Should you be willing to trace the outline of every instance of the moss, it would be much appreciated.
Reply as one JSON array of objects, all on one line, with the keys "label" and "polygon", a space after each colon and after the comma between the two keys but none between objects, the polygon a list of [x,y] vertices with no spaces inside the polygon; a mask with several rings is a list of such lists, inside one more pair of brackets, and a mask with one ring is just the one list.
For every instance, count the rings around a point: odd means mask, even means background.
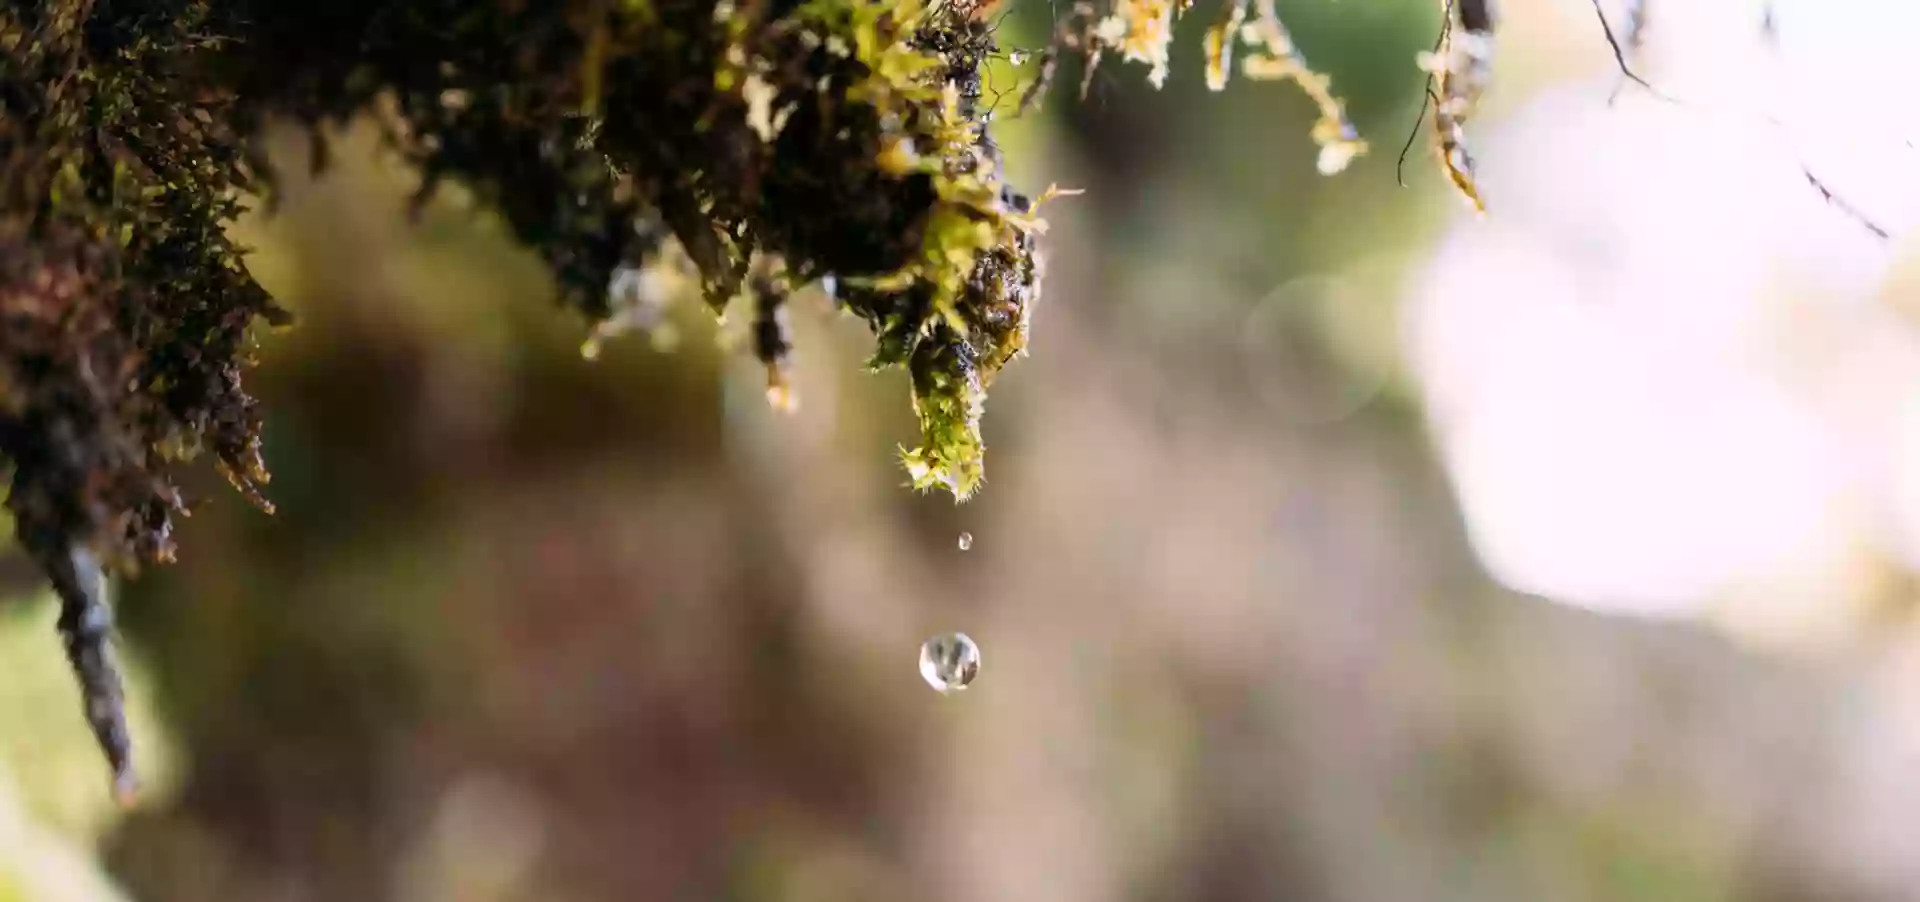
[{"label": "moss", "polygon": [[[745,302],[773,403],[790,404],[784,305],[800,289],[819,282],[876,335],[871,366],[908,369],[921,437],[902,457],[915,486],[970,497],[985,475],[981,419],[987,390],[1000,370],[1024,352],[1042,275],[1035,200],[1007,185],[981,100],[983,67],[998,54],[987,5],[913,0],[400,0],[47,0],[0,10],[0,453],[12,469],[9,503],[21,544],[45,567],[63,601],[61,625],[95,731],[126,788],[132,776],[101,575],[172,557],[174,519],[188,510],[174,480],[179,463],[206,452],[240,492],[268,512],[257,405],[243,388],[256,328],[290,319],[257,284],[225,230],[249,198],[274,202],[274,174],[259,138],[269,121],[293,121],[312,134],[315,168],[326,166],[328,129],[370,116],[421,175],[420,203],[449,181],[474,190],[551,269],[561,301],[600,337],[659,317],[639,282],[690,286],[717,312]],[[1297,78],[1324,106],[1318,137],[1340,164],[1360,149],[1324,82],[1304,67],[1265,0],[1258,0],[1247,72]],[[1107,41],[1158,66],[1176,9],[1161,0],[1127,0],[1080,18],[1103,23],[1076,45],[1097,55]]]}]

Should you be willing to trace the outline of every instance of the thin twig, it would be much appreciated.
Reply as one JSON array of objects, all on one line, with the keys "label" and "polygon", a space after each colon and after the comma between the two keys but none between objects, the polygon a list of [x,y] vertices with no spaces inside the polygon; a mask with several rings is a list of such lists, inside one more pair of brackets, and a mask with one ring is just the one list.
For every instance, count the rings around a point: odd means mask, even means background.
[{"label": "thin twig", "polygon": [[[1796,153],[1796,162],[1807,181],[1831,205],[1883,240],[1891,239],[1889,232],[1829,187],[1825,181],[1815,174],[1803,155]],[[1631,69],[1598,0],[1593,0],[1592,4],[1622,76],[1643,87],[1653,97],[1667,103],[1702,111],[1701,105],[1678,99],[1656,88]],[[1770,45],[1775,45],[1777,37],[1773,6],[1768,3],[1763,16],[1762,33]],[[1784,132],[1792,133],[1790,129],[1776,117],[1763,112],[1757,116],[1767,124]],[[1619,93],[1617,88],[1609,100],[1610,106]]]},{"label": "thin twig", "polygon": [[1858,222],[1881,239],[1886,240],[1891,238],[1890,233],[1833,191],[1803,162],[1800,169],[1810,185],[1821,194],[1824,200]]},{"label": "thin twig", "polygon": [[[1396,180],[1401,187],[1407,187],[1404,177],[1404,166],[1408,155],[1421,130],[1430,103],[1437,107],[1439,101],[1434,89],[1435,75],[1430,70],[1427,75],[1425,93],[1418,114],[1396,163]],[[1451,30],[1453,18],[1453,0],[1447,0],[1443,12],[1442,28],[1431,53],[1438,54],[1445,45]]]}]

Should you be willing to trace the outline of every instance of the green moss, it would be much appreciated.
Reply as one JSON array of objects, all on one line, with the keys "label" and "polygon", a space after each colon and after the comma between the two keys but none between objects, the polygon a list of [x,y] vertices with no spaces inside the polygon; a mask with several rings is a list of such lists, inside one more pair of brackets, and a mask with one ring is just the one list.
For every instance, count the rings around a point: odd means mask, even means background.
[{"label": "green moss", "polygon": [[[596,339],[658,315],[622,288],[644,271],[673,276],[718,312],[745,301],[775,404],[787,400],[785,302],[802,287],[831,279],[841,305],[873,328],[873,366],[907,368],[921,436],[902,456],[915,486],[970,497],[985,476],[982,419],[987,390],[1000,370],[1024,352],[1041,274],[1034,200],[1008,186],[981,100],[983,69],[999,53],[984,5],[914,0],[382,0],[49,0],[0,8],[0,455],[12,468],[11,510],[21,543],[48,571],[63,601],[61,628],[87,691],[89,719],[118,768],[128,756],[98,571],[171,558],[174,518],[186,510],[173,470],[205,450],[243,495],[269,512],[256,404],[243,388],[257,327],[290,320],[257,283],[227,232],[247,197],[273,203],[274,177],[262,138],[267,121],[292,121],[311,133],[315,168],[327,166],[329,128],[370,118],[421,176],[419,204],[453,182],[479,197],[552,272],[561,303],[582,317]],[[1096,53],[1116,34],[1130,57],[1148,59],[1173,8],[1166,0],[1117,0],[1078,46]],[[1299,64],[1268,5],[1258,5],[1264,61],[1339,107]]]}]

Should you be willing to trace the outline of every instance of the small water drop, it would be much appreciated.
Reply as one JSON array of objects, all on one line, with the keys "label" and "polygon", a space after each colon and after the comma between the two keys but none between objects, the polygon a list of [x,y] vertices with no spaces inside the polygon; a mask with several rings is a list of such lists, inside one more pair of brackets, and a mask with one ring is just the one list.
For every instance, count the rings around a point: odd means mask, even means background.
[{"label": "small water drop", "polygon": [[966,551],[970,550],[973,544],[973,535],[969,532],[963,532],[959,535],[957,544],[960,551]]},{"label": "small water drop", "polygon": [[1007,58],[1009,63],[1014,66],[1022,66],[1027,60],[1029,55],[1025,52],[1016,50],[1009,53]]},{"label": "small water drop", "polygon": [[934,689],[944,694],[965,689],[977,677],[981,664],[981,654],[978,645],[964,633],[957,632],[933,637],[926,641],[920,649],[919,668],[924,680]]}]

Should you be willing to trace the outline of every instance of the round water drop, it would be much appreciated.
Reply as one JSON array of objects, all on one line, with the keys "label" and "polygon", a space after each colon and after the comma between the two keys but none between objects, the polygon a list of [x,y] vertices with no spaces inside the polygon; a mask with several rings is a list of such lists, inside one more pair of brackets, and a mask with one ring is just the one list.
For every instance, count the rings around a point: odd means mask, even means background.
[{"label": "round water drop", "polygon": [[959,535],[957,544],[960,551],[966,551],[970,550],[973,544],[973,535],[969,532],[963,532]]},{"label": "round water drop", "polygon": [[957,632],[933,637],[923,644],[920,651],[919,668],[922,676],[931,687],[942,693],[964,690],[978,674],[981,664],[981,654],[978,645],[966,634]]}]

